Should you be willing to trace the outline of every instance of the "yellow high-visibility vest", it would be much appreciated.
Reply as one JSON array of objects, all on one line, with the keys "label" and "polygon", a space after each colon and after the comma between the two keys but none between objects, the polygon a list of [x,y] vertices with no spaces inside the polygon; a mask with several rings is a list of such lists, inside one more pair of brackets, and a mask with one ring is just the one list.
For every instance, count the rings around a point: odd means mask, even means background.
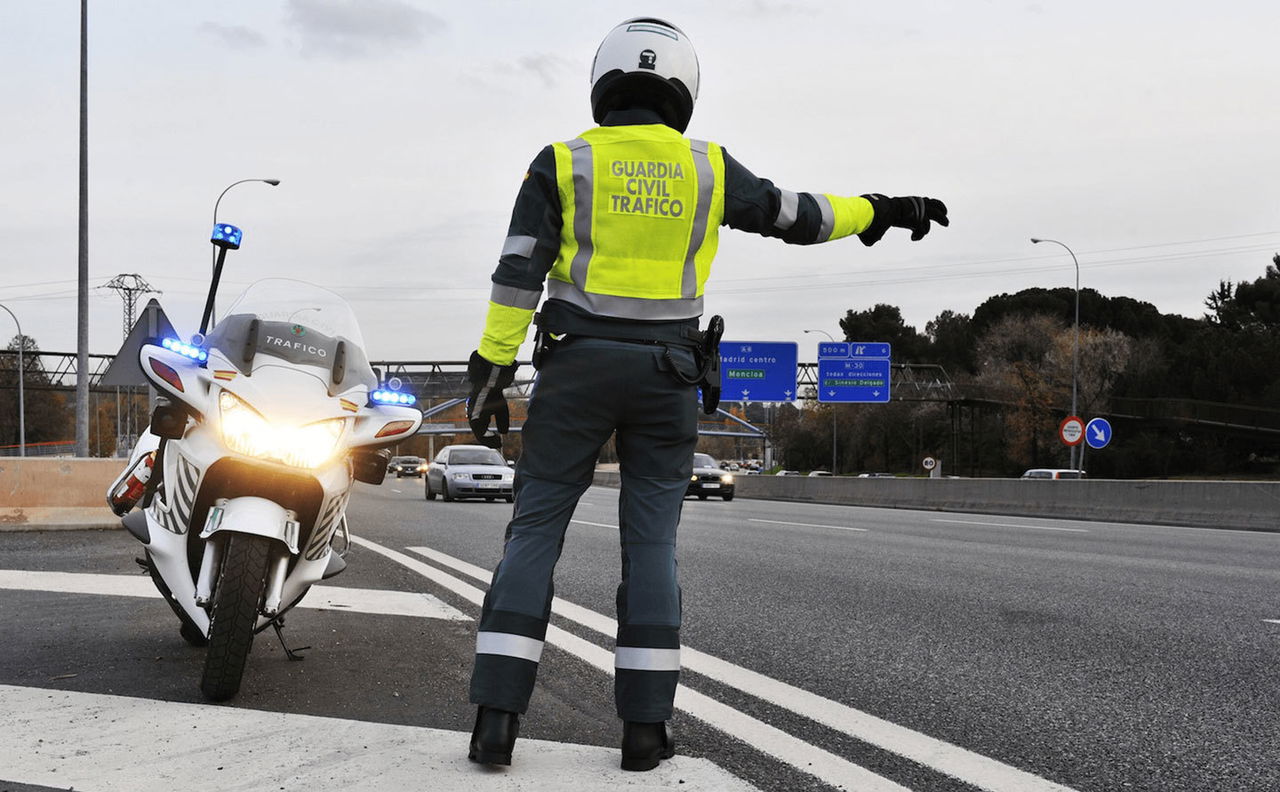
[{"label": "yellow high-visibility vest", "polygon": [[566,301],[596,315],[649,321],[689,319],[701,316],[703,291],[718,244],[718,231],[724,215],[724,162],[721,148],[713,143],[687,139],[666,125],[652,124],[593,128],[570,142],[553,144],[556,174],[563,219],[559,255],[547,277],[547,297]]}]

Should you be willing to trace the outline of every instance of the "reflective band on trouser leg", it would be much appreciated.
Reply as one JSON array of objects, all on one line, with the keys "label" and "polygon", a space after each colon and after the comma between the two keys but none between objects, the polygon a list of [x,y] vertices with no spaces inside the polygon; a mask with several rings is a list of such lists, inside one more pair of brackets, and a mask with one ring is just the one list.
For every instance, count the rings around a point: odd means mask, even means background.
[{"label": "reflective band on trouser leg", "polygon": [[588,267],[594,251],[592,239],[592,221],[594,193],[593,153],[590,144],[585,140],[578,138],[566,144],[571,153],[573,189],[574,193],[574,212],[573,231],[578,247],[570,266],[571,280],[578,289],[585,292],[586,288]]},{"label": "reflective band on trouser leg", "polygon": [[799,197],[797,193],[780,188],[780,202],[779,211],[774,225],[776,229],[783,231],[790,229],[794,224],[798,216],[798,207]]},{"label": "reflective band on trouser leg", "polygon": [[835,221],[835,215],[830,201],[826,195],[808,193],[816,201],[821,213],[821,225],[817,236],[815,242],[825,242],[829,240],[834,229]]},{"label": "reflective band on trouser leg", "polygon": [[697,297],[697,270],[695,258],[706,234],[708,218],[715,186],[715,179],[708,153],[709,147],[707,141],[689,140],[697,178],[697,201],[692,229],[682,274],[682,298],[691,299]]},{"label": "reflective band on trouser leg", "polygon": [[679,671],[681,667],[680,654],[680,649],[664,649],[641,647],[617,646],[615,650],[615,669],[623,669],[645,671]]},{"label": "reflective band on trouser leg", "polygon": [[544,645],[543,641],[523,636],[513,634],[481,631],[477,633],[476,648],[476,654],[482,654],[501,655],[523,659],[536,663],[540,662],[540,658]]}]

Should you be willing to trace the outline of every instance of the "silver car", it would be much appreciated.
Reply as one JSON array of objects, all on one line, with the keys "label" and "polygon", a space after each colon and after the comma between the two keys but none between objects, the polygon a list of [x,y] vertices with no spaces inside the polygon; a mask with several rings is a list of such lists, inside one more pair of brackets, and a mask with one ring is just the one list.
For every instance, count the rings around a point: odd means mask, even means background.
[{"label": "silver car", "polygon": [[446,501],[467,498],[482,498],[490,502],[502,496],[508,503],[513,501],[513,472],[506,461],[498,451],[481,445],[453,445],[442,449],[429,466],[425,478],[425,499],[434,500],[438,494]]}]

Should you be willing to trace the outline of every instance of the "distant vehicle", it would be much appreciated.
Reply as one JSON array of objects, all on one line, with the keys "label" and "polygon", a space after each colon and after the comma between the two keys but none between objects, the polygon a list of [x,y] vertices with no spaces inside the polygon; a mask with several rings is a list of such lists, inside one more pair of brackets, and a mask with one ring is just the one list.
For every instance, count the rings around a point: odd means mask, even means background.
[{"label": "distant vehicle", "polygon": [[858,475],[859,478],[895,478],[894,474],[877,472],[866,472]]},{"label": "distant vehicle", "polygon": [[465,498],[482,498],[490,502],[502,496],[508,503],[513,501],[513,482],[514,474],[507,462],[498,451],[481,445],[453,445],[442,449],[427,468],[423,494],[427,500],[434,500],[438,494],[447,502]]},{"label": "distant vehicle", "polygon": [[725,502],[734,498],[734,480],[733,475],[722,470],[717,462],[709,454],[695,453],[693,459],[693,469],[691,479],[685,496],[696,495],[701,501],[710,496],[720,496]]},{"label": "distant vehicle", "polygon": [[426,462],[423,458],[415,456],[398,456],[391,459],[388,465],[387,472],[395,474],[397,478],[401,478],[405,476],[421,477],[427,468]]},{"label": "distant vehicle", "polygon": [[791,470],[781,470],[773,475],[780,476],[800,476],[802,475],[799,471]]},{"label": "distant vehicle", "polygon": [[831,472],[822,470],[814,470],[809,473],[807,477],[832,477],[833,475]]},{"label": "distant vehicle", "polygon": [[1067,469],[1049,469],[1039,468],[1037,469],[1030,469],[1024,472],[1021,477],[1023,479],[1083,479],[1087,477],[1087,473],[1083,470]]}]

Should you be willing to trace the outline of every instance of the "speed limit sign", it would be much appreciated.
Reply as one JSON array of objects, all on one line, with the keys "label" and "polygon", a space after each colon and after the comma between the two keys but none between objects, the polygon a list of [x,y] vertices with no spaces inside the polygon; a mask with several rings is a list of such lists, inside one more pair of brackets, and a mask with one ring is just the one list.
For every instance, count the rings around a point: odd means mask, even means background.
[{"label": "speed limit sign", "polygon": [[923,468],[927,471],[932,471],[936,467],[937,463],[936,459],[932,457],[925,457],[922,461]]}]

